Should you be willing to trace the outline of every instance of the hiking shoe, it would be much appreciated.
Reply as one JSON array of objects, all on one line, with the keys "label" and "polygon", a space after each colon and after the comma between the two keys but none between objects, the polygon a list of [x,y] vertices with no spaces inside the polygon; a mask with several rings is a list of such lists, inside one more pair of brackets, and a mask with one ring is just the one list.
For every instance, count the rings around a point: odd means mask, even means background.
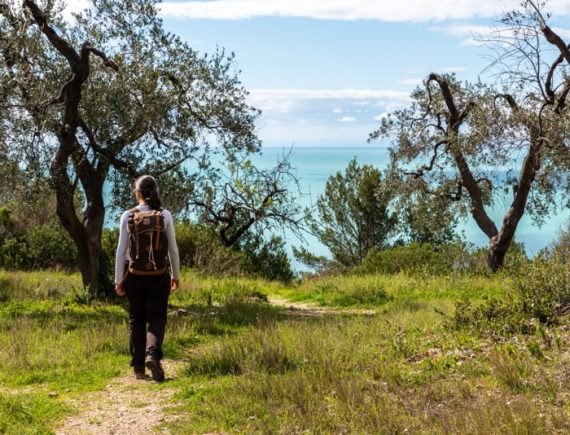
[{"label": "hiking shoe", "polygon": [[165,374],[160,362],[152,357],[150,356],[146,358],[145,363],[146,367],[151,371],[152,375],[152,379],[157,382],[163,382],[165,379]]},{"label": "hiking shoe", "polygon": [[135,369],[134,372],[136,381],[137,380],[142,380],[146,379],[145,371],[143,367],[142,369]]}]

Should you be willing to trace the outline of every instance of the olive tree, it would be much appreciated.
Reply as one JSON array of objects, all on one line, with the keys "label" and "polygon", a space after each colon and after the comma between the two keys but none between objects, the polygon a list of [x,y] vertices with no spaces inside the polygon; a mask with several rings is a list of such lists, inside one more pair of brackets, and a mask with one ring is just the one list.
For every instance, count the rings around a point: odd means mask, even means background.
[{"label": "olive tree", "polygon": [[[156,0],[92,0],[90,7],[67,20],[61,15],[63,5],[53,0],[25,0],[21,6],[10,0],[0,0],[0,107],[2,136],[12,149],[20,150],[27,164],[48,168],[51,186],[55,192],[59,219],[77,246],[83,281],[95,297],[103,293],[100,271],[101,237],[107,205],[123,206],[134,177],[144,173],[159,175],[164,190],[174,193],[170,198],[177,209],[187,208],[188,203],[208,207],[207,198],[198,204],[197,182],[215,174],[211,156],[218,153],[221,162],[234,162],[260,150],[260,142],[256,135],[254,123],[260,113],[246,103],[247,92],[240,83],[232,56],[221,50],[211,55],[201,55],[178,37],[166,31],[157,13]],[[288,201],[283,187],[267,192],[268,197]],[[264,212],[272,208],[272,201],[260,204]],[[82,207],[78,214],[77,191],[82,198]],[[109,197],[106,192],[108,180],[113,182]]]},{"label": "olive tree", "polygon": [[[542,12],[544,5],[525,0],[522,10],[506,14],[502,22],[502,29],[481,38],[494,49],[493,67],[498,71],[498,82],[494,87],[480,83],[461,83],[452,75],[429,74],[422,86],[413,91],[411,107],[394,112],[369,138],[389,137],[393,139],[392,162],[405,180],[406,185],[451,202],[458,213],[471,216],[489,239],[487,266],[492,270],[500,268],[523,214],[528,211],[538,223],[556,206],[555,195],[562,182],[567,182],[568,156],[568,115],[567,99],[570,89],[567,67],[570,62],[570,48],[546,22],[547,15]],[[489,214],[489,208],[497,198],[497,192],[508,191],[512,198],[500,223],[494,223]],[[554,56],[550,50],[553,46],[555,50]]]}]

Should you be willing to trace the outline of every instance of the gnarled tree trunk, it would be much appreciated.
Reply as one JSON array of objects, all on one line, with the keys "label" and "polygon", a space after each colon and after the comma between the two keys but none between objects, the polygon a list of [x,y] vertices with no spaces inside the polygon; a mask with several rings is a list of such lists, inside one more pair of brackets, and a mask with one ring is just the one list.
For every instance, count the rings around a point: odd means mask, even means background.
[{"label": "gnarled tree trunk", "polygon": [[[105,211],[103,197],[103,184],[109,169],[109,162],[94,156],[99,150],[92,133],[81,117],[79,108],[82,96],[82,89],[89,76],[89,60],[91,52],[101,58],[107,66],[117,70],[116,65],[106,57],[104,53],[92,47],[89,42],[84,42],[79,53],[50,26],[43,12],[33,0],[25,0],[24,5],[30,12],[35,22],[49,41],[68,62],[70,70],[70,77],[61,90],[60,96],[49,104],[63,104],[62,122],[57,131],[59,146],[50,169],[56,195],[57,213],[63,226],[71,236],[78,250],[80,269],[84,285],[92,297],[99,298],[107,292],[100,274],[101,240]],[[76,183],[79,181],[85,195],[86,204],[81,220],[77,215],[75,204]],[[77,135],[80,128],[89,140],[89,148],[83,148],[79,143]],[[74,171],[76,180],[72,181],[69,175],[70,167]]]},{"label": "gnarled tree trunk", "polygon": [[518,224],[524,213],[531,187],[541,163],[540,154],[542,141],[536,128],[530,127],[531,144],[529,150],[523,164],[519,178],[519,183],[514,192],[514,198],[509,209],[503,219],[503,224],[499,232],[494,236],[490,238],[489,252],[487,259],[487,266],[492,271],[497,271],[503,264],[504,258],[511,243],[514,237]]}]

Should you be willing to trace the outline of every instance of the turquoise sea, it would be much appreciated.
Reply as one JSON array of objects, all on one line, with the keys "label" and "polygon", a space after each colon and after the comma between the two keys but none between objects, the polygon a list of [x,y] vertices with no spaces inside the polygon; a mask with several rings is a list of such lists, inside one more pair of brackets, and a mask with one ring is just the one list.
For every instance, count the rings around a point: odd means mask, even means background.
[{"label": "turquoise sea", "polygon": [[[253,161],[260,167],[270,167],[285,153],[290,153],[290,159],[300,181],[302,191],[307,193],[301,197],[301,204],[307,206],[314,204],[319,195],[323,193],[328,177],[338,171],[344,171],[348,163],[353,157],[357,158],[359,163],[371,164],[379,168],[385,168],[390,160],[387,148],[370,146],[371,147],[315,147],[281,148],[265,147],[261,156],[257,156]],[[541,227],[536,226],[528,216],[524,216],[518,226],[516,239],[524,244],[528,255],[532,256],[541,249],[549,245],[556,237],[561,228],[569,222],[570,216],[570,210],[562,209],[556,214],[550,215]],[[479,246],[486,246],[488,242],[487,238],[477,226],[471,217],[460,223],[459,230],[465,233],[465,239]],[[497,198],[496,204],[489,213],[499,228],[503,216],[509,205],[510,197],[506,196]],[[312,237],[307,237],[306,245],[312,252],[323,255],[327,255],[327,249]],[[302,244],[289,234],[285,233],[289,247]]]},{"label": "turquoise sea", "polygon": [[[325,185],[329,176],[339,171],[343,171],[351,159],[356,157],[359,163],[371,164],[379,168],[385,168],[389,161],[389,153],[385,147],[371,145],[366,147],[344,147],[340,146],[330,147],[326,146],[289,148],[265,147],[261,155],[254,156],[253,161],[260,168],[272,168],[284,154],[288,154],[300,183],[300,187],[303,194],[299,197],[299,201],[302,206],[311,206],[324,191]],[[527,254],[531,256],[551,243],[556,237],[561,228],[570,221],[570,210],[564,209],[558,213],[550,215],[542,227],[536,226],[528,216],[524,216],[518,226],[516,239],[524,244]],[[292,256],[292,246],[299,246],[303,245],[315,254],[329,256],[327,249],[314,237],[306,234],[304,242],[298,240],[291,232],[286,231],[281,234],[285,238],[293,265],[296,270],[304,270],[303,266],[297,263]],[[478,246],[486,246],[488,242],[487,238],[477,226],[471,217],[460,223],[458,230],[464,233],[465,239]],[[498,199],[490,214],[498,226],[509,204],[509,197]],[[116,226],[118,216],[112,216],[110,212],[107,217],[107,226]]]}]

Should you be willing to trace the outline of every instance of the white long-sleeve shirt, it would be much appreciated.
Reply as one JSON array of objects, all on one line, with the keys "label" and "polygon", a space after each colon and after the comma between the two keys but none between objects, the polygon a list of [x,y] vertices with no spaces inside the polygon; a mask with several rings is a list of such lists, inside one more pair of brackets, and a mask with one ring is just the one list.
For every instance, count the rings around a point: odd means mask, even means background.
[{"label": "white long-sleeve shirt", "polygon": [[[121,215],[120,224],[119,241],[116,253],[115,270],[115,284],[122,282],[125,272],[125,264],[129,259],[128,227],[128,219],[131,213],[129,209]],[[162,213],[164,217],[165,232],[168,240],[168,251],[170,262],[172,269],[172,279],[178,280],[180,275],[180,267],[178,246],[176,242],[173,217],[168,210],[163,209]],[[151,207],[144,205],[140,205],[136,208],[142,211],[150,211]]]}]

